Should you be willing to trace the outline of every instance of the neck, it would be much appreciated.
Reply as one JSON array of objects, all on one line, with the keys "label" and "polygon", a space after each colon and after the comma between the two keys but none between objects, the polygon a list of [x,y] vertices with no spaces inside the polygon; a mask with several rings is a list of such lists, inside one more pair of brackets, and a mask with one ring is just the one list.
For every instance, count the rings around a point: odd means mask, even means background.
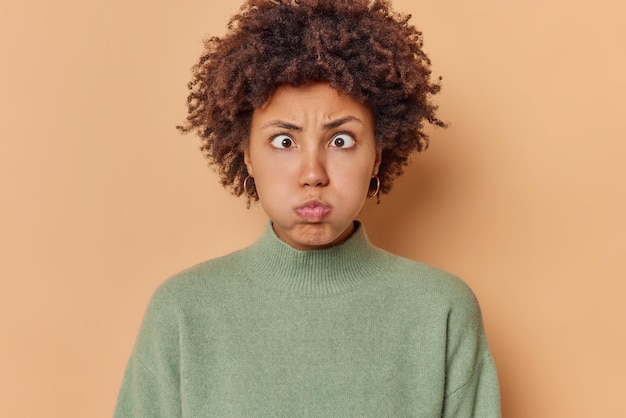
[{"label": "neck", "polygon": [[370,244],[361,225],[357,222],[354,227],[354,232],[340,244],[323,249],[302,251],[290,246],[278,238],[269,224],[261,238],[246,251],[245,265],[243,267],[248,275],[255,281],[272,288],[286,292],[308,295],[325,295],[346,292],[378,279],[384,270],[383,258],[385,253],[377,249]]}]

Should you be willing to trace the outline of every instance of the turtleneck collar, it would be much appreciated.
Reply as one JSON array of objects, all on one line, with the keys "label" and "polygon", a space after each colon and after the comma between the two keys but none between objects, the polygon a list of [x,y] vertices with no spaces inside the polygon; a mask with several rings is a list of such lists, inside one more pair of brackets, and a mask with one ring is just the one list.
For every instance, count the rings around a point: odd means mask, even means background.
[{"label": "turtleneck collar", "polygon": [[301,251],[290,246],[278,238],[269,222],[264,232],[257,242],[244,251],[243,268],[252,280],[285,292],[319,296],[347,292],[367,283],[380,278],[385,268],[386,253],[373,246],[369,241],[361,224],[355,220],[355,231],[346,241],[336,246],[318,250]]}]

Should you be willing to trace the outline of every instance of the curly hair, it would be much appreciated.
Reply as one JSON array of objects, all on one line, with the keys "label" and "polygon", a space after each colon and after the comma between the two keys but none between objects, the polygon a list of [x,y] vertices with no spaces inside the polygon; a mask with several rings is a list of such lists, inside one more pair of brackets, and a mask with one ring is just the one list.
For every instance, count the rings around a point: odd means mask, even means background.
[{"label": "curly hair", "polygon": [[431,82],[430,60],[424,52],[421,32],[408,23],[411,16],[395,13],[387,0],[248,0],[229,22],[227,34],[222,37],[212,37],[204,42],[205,50],[193,68],[188,97],[188,113],[186,124],[176,127],[184,133],[195,131],[201,139],[201,148],[211,165],[215,165],[223,185],[239,197],[244,192],[243,181],[248,174],[244,161],[244,150],[247,146],[253,111],[263,105],[277,87],[287,84],[297,86],[312,82],[328,82],[332,88],[369,107],[374,117],[376,142],[383,155],[379,170],[380,192],[388,193],[397,177],[401,175],[411,153],[423,151],[430,143],[423,129],[425,122],[441,127],[447,126],[435,116],[437,106],[431,102],[431,97],[439,92],[441,78]]}]

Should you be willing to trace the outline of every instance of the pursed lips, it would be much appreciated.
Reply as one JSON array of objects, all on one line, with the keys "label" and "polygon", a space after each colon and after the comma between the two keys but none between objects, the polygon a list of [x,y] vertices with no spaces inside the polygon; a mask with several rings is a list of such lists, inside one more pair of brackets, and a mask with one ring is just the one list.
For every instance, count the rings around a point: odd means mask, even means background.
[{"label": "pursed lips", "polygon": [[330,213],[332,209],[329,205],[319,200],[310,200],[299,206],[295,208],[295,212],[302,218],[308,221],[313,222],[319,222],[323,220]]}]

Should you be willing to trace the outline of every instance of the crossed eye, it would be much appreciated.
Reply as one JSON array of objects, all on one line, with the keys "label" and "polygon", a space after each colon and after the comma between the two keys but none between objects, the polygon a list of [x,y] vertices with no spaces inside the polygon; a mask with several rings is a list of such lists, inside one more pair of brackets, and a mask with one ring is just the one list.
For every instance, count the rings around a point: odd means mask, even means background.
[{"label": "crossed eye", "polygon": [[331,147],[342,148],[351,148],[355,145],[355,141],[353,137],[346,133],[338,133],[331,139],[330,144]]},{"label": "crossed eye", "polygon": [[283,148],[281,149],[291,148],[294,144],[293,140],[287,135],[281,134],[274,137],[271,142],[271,145],[276,148]]},{"label": "crossed eye", "polygon": [[[351,134],[345,133],[338,133],[332,137],[329,143],[329,146],[335,148],[344,148],[342,149],[352,148],[355,144],[355,140]],[[289,135],[283,134],[279,134],[274,137],[271,141],[271,145],[276,148],[281,149],[287,149],[293,147],[295,144],[293,139]]]}]

